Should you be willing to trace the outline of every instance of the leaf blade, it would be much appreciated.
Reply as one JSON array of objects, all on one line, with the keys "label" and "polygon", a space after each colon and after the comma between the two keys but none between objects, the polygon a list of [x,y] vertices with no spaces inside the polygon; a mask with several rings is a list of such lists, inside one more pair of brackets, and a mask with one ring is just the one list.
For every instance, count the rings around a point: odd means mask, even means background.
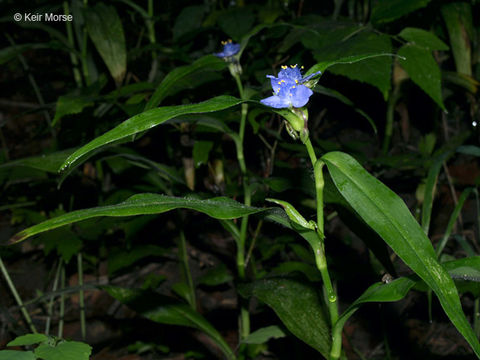
[{"label": "leaf blade", "polygon": [[86,22],[88,33],[100,55],[104,61],[108,69],[118,86],[121,83],[126,73],[127,62],[127,58],[124,31],[120,18],[114,6],[108,6],[103,3],[99,3],[86,13]]},{"label": "leaf blade", "polygon": [[67,213],[33,226],[22,231],[17,234],[11,239],[11,243],[17,243],[37,234],[76,222],[96,217],[107,216],[132,216],[150,214],[160,214],[174,209],[181,208],[195,210],[201,212],[218,219],[231,219],[253,214],[266,210],[262,208],[249,207],[226,197],[219,197],[210,199],[202,200],[191,198],[180,198],[150,193],[134,195],[125,201],[115,205],[110,205],[87,209],[79,210]]},{"label": "leaf blade", "polygon": [[357,161],[347,154],[339,152],[331,152],[322,157],[326,164],[337,188],[357,212],[384,240],[411,269],[430,286],[437,296],[444,310],[452,322],[469,343],[476,354],[480,357],[480,345],[463,312],[457,290],[451,278],[447,272],[439,263],[432,245],[422,229],[413,217],[405,204],[397,195],[378,180],[369,174]]},{"label": "leaf blade", "polygon": [[71,166],[83,157],[104,146],[121,140],[154,127],[176,117],[187,114],[211,112],[225,109],[236,105],[242,102],[241,100],[230,96],[219,96],[200,103],[184,105],[164,107],[152,109],[134,116],[128,119],[116,127],[91,141],[70,155],[61,166],[60,170],[64,170]]},{"label": "leaf blade", "polygon": [[167,74],[153,94],[145,106],[144,110],[149,110],[158,106],[162,101],[165,98],[170,94],[175,84],[180,80],[192,75],[206,71],[220,71],[226,67],[226,62],[212,55],[207,55],[186,66],[179,67]]}]

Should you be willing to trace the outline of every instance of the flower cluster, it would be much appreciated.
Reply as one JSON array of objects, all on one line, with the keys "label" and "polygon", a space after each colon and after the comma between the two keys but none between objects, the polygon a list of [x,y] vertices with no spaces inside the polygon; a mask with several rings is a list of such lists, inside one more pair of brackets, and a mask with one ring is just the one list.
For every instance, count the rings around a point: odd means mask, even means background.
[{"label": "flower cluster", "polygon": [[228,67],[230,72],[233,77],[237,78],[242,73],[242,69],[239,60],[239,56],[234,56],[239,53],[240,49],[240,44],[234,43],[230,38],[229,40],[220,42],[223,46],[223,50],[218,53],[214,53],[214,55],[222,59],[228,63]]},{"label": "flower cluster", "polygon": [[214,55],[220,58],[222,58],[226,60],[230,59],[231,57],[237,54],[240,50],[240,44],[232,43],[234,42],[230,39],[226,41],[222,41],[221,44],[223,45],[223,49],[220,53],[215,53]]},{"label": "flower cluster", "polygon": [[301,71],[296,65],[290,65],[290,67],[286,66],[282,66],[282,70],[279,72],[278,77],[271,75],[266,76],[271,79],[271,84],[274,94],[273,96],[261,100],[260,102],[264,105],[279,109],[286,108],[300,108],[306,105],[313,92],[306,83],[315,76],[321,73],[320,71],[305,77],[302,76]]}]

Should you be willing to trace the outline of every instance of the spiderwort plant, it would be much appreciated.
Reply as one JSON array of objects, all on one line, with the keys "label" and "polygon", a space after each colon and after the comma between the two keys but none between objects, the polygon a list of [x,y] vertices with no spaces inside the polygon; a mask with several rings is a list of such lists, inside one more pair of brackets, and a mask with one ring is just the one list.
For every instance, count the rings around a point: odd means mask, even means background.
[{"label": "spiderwort plant", "polygon": [[[244,88],[240,76],[242,72],[242,68],[239,61],[241,46],[230,39],[226,41],[222,41],[223,49],[221,52],[213,54],[216,56],[222,58],[229,63],[229,71],[236,82],[239,94],[242,100],[246,100],[244,92]],[[236,141],[236,146],[237,158],[241,173],[244,195],[244,203],[247,207],[251,205],[251,193],[247,171],[244,154],[243,144],[244,140],[246,122],[248,111],[248,104],[244,102],[241,106],[241,111],[240,124],[238,134],[240,141]],[[240,279],[245,280],[246,275],[245,252],[246,241],[248,225],[248,216],[243,216],[240,228],[240,233],[237,246],[237,271]],[[247,307],[242,305],[240,312],[240,338],[243,339],[249,335],[250,329],[250,319]]]},{"label": "spiderwort plant", "polygon": [[[324,246],[323,191],[324,185],[323,170],[324,162],[317,158],[309,137],[308,126],[308,113],[305,107],[313,93],[311,89],[319,79],[313,79],[322,73],[319,71],[307,76],[303,77],[297,65],[283,66],[277,77],[270,75],[266,77],[271,79],[271,84],[274,95],[259,101],[263,104],[272,108],[285,119],[285,123],[290,135],[295,139],[300,138],[305,145],[310,158],[314,173],[316,196],[317,219],[316,224],[308,223],[292,205],[283,201],[272,199],[266,199],[282,206],[292,222],[299,226],[316,232],[317,236],[316,241],[310,243],[314,254],[317,267],[320,272],[328,299],[330,320],[332,328],[336,323],[339,317],[337,299],[328,270]],[[341,334],[333,333],[332,340],[332,348],[337,354],[341,348]],[[333,355],[332,359],[337,357]]]}]

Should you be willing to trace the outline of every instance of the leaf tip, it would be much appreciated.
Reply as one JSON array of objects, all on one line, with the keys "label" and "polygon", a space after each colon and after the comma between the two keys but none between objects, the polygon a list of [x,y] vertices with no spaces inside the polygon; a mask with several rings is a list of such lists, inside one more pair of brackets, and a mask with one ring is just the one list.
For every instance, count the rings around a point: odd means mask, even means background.
[{"label": "leaf tip", "polygon": [[9,239],[6,245],[13,245],[18,243],[26,239],[29,236],[23,231],[18,233]]}]

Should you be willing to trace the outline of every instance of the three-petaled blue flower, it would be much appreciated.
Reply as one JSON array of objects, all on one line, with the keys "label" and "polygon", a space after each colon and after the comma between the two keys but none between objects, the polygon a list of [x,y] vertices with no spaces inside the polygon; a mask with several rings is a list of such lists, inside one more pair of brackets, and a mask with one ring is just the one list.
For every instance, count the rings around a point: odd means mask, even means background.
[{"label": "three-petaled blue flower", "polygon": [[296,65],[282,66],[282,70],[279,72],[278,77],[271,75],[266,76],[271,79],[271,85],[274,92],[273,96],[260,100],[262,104],[278,109],[291,107],[298,108],[305,106],[308,102],[309,98],[313,93],[311,89],[303,84],[320,73],[320,71],[303,78],[300,70]]},{"label": "three-petaled blue flower", "polygon": [[224,47],[223,46],[223,51],[213,54],[218,57],[226,59],[231,57],[237,54],[240,50],[240,44],[232,43],[234,42],[230,39],[227,41],[223,41],[221,42]]}]

